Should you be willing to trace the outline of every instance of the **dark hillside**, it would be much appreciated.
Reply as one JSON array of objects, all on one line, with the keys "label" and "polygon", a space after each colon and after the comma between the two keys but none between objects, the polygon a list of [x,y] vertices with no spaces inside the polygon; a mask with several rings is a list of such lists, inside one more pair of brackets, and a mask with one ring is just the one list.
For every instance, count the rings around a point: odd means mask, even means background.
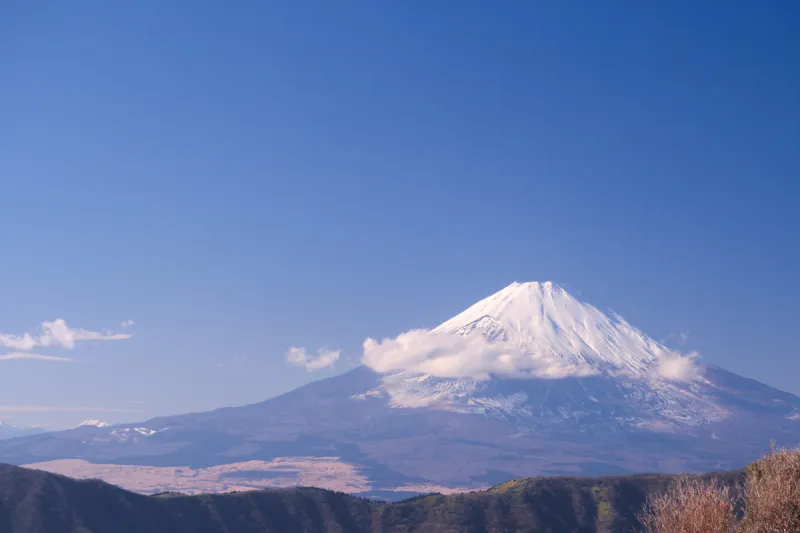
[{"label": "dark hillside", "polygon": [[[563,532],[586,533],[634,531],[638,512],[648,493],[663,490],[673,481],[674,477],[653,475],[599,478],[538,478],[510,481],[486,491],[450,496],[430,495],[392,504],[371,501],[340,493],[311,488],[284,489],[216,495],[190,496],[175,495],[147,496],[131,493],[100,481],[80,481],[43,472],[0,464],[0,533],[224,533],[421,532]],[[728,484],[741,480],[741,473],[722,474]]]}]

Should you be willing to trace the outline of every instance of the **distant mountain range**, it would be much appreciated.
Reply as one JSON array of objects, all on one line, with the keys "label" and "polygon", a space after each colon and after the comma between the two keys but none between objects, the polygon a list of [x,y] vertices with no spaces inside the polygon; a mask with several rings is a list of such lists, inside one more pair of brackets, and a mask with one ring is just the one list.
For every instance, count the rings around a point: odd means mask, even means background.
[{"label": "distant mountain range", "polygon": [[94,425],[0,442],[0,461],[35,467],[78,477],[96,477],[143,493],[170,490],[205,492],[302,485],[311,485],[360,494],[400,497],[413,493],[474,489],[516,478],[540,475],[603,475],[648,472],[697,472],[738,469],[766,452],[772,439],[786,447],[800,444],[800,398],[666,348],[615,314],[607,314],[579,300],[554,283],[514,283],[430,331],[412,331],[391,339],[365,342],[364,365],[341,375],[309,384],[284,395],[256,404],[105,427]]},{"label": "distant mountain range", "polygon": [[45,430],[38,427],[13,425],[0,421],[0,439],[6,439],[23,436],[39,434],[45,432]]},{"label": "distant mountain range", "polygon": [[[603,533],[626,533],[639,530],[636,517],[648,495],[663,490],[675,481],[672,477],[652,475],[635,477],[520,479],[497,486],[487,491],[450,496],[429,495],[391,504],[354,497],[346,494],[311,488],[280,489],[220,495],[186,496],[175,494],[148,496],[132,493],[96,480],[80,481],[44,472],[0,464],[0,531],[19,533],[49,533],[77,531],[88,533],[168,533],[181,532],[204,533],[380,533],[461,531],[465,532],[512,531]],[[734,484],[742,479],[740,472],[720,475],[723,483]]]}]

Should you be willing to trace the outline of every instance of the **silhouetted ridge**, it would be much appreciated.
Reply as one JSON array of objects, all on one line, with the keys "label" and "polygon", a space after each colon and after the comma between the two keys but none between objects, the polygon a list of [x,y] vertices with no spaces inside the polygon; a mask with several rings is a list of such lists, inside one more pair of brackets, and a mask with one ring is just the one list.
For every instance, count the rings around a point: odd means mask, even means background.
[{"label": "silhouetted ridge", "polygon": [[[648,494],[666,489],[675,478],[671,476],[651,475],[598,478],[534,478],[509,481],[486,491],[447,496],[433,494],[394,503],[372,501],[337,492],[313,488],[297,488],[210,495],[188,496],[173,493],[150,496],[135,494],[97,480],[77,480],[43,472],[0,464],[0,533],[172,533],[176,532],[211,533],[304,533],[363,532],[514,531],[602,533],[635,531],[636,516]],[[740,472],[719,475],[725,483],[736,483],[742,478]]]}]

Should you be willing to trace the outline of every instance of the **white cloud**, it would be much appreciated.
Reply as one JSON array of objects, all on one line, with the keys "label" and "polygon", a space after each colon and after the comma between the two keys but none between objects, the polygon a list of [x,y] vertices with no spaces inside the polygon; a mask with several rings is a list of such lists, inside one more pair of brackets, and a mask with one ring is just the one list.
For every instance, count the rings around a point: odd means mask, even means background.
[{"label": "white cloud", "polygon": [[[565,361],[554,352],[531,352],[530,348],[511,344],[491,342],[481,335],[459,336],[419,329],[400,334],[395,338],[387,338],[380,341],[368,338],[364,341],[362,363],[378,373],[388,373],[396,371],[406,371],[443,378],[470,378],[478,380],[488,380],[492,375],[519,379],[534,378],[556,379],[594,375],[598,371],[590,366]],[[696,352],[686,355],[666,350],[656,359],[650,371],[652,376],[675,381],[691,381],[703,374]]]},{"label": "white cloud", "polygon": [[125,333],[114,333],[110,331],[99,332],[69,327],[63,319],[58,319],[51,321],[45,321],[41,323],[41,335],[36,336],[26,333],[20,336],[0,333],[0,347],[4,347],[22,351],[29,351],[36,347],[45,347],[54,346],[69,349],[73,349],[76,342],[90,340],[122,340],[131,338],[133,334]]},{"label": "white cloud", "polygon": [[692,381],[701,375],[702,371],[701,366],[697,363],[698,355],[695,351],[686,355],[675,353],[670,353],[662,354],[657,361],[655,369],[656,375],[666,379],[677,381]]},{"label": "white cloud", "polygon": [[21,336],[17,336],[8,334],[0,334],[0,346],[18,350],[30,350],[39,345],[37,340],[27,333]]},{"label": "white cloud", "polygon": [[83,329],[74,329],[69,327],[63,319],[57,319],[51,322],[43,322],[42,327],[44,334],[38,339],[42,346],[57,345],[69,349],[73,349],[75,341],[94,340],[123,340],[131,338],[133,334],[115,334],[109,331],[99,332],[91,331]]},{"label": "white cloud", "polygon": [[316,355],[308,355],[305,348],[292,346],[286,353],[286,361],[291,364],[304,367],[309,372],[320,370],[331,367],[339,359],[341,350],[332,350],[322,349],[318,350]]},{"label": "white cloud", "polygon": [[121,326],[125,329],[128,329],[134,326],[136,324],[135,323],[132,319],[128,319],[121,322]]},{"label": "white cloud", "polygon": [[368,338],[364,341],[362,363],[377,372],[384,373],[402,370],[445,378],[469,378],[486,381],[492,375],[517,378],[548,378],[552,379],[591,375],[597,372],[590,367],[566,362],[550,352],[533,353],[527,348],[501,343],[494,343],[479,335],[464,337],[447,334],[433,333],[429,330],[417,329],[401,334],[394,339],[388,338],[378,341]]},{"label": "white cloud", "polygon": [[13,353],[0,354],[0,361],[15,360],[40,360],[45,361],[68,362],[74,362],[73,358],[55,356],[45,355],[27,352],[11,352]]}]

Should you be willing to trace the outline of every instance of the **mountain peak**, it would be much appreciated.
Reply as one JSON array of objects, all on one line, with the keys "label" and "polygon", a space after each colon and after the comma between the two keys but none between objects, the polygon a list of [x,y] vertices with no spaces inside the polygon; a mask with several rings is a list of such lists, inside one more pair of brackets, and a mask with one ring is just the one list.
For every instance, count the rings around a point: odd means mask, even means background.
[{"label": "mountain peak", "polygon": [[539,286],[544,287],[557,286],[557,284],[551,281],[514,281],[507,287],[518,287],[522,286],[539,287]]},{"label": "mountain peak", "polygon": [[587,365],[596,370],[605,371],[627,370],[641,375],[658,356],[671,352],[663,346],[615,315],[608,315],[591,305],[578,300],[557,284],[549,281],[535,282],[515,282],[478,302],[433,330],[434,333],[453,334],[464,337],[479,333],[493,342],[500,342],[526,348],[533,358],[555,355],[559,359],[570,364]]},{"label": "mountain peak", "polygon": [[499,292],[521,293],[528,292],[538,292],[542,293],[563,291],[563,288],[551,281],[546,281],[542,282],[536,281],[521,282],[515,281],[500,291]]},{"label": "mountain peak", "polygon": [[103,421],[94,419],[88,419],[80,423],[77,427],[91,426],[100,428],[104,428],[112,425],[107,422]]},{"label": "mountain peak", "polygon": [[593,307],[583,304],[574,298],[558,285],[549,281],[542,282],[532,281],[530,282],[514,282],[504,288],[476,303],[461,313],[437,327],[434,331],[442,333],[457,333],[463,328],[477,321],[488,319],[501,323],[504,327],[520,332],[546,320],[557,325],[570,315],[584,314],[591,309],[603,315]]}]

